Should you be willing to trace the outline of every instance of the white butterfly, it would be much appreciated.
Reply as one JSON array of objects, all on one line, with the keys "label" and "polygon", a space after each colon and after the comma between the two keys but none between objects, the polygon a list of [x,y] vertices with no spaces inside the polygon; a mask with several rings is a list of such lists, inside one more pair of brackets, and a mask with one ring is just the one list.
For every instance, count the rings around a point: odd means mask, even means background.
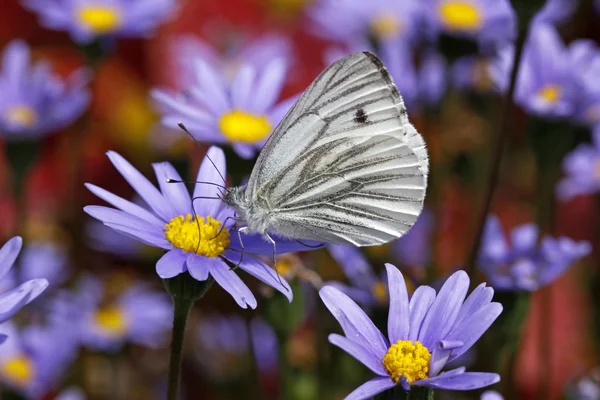
[{"label": "white butterfly", "polygon": [[399,92],[381,61],[372,53],[364,52],[350,55],[334,63],[317,77],[277,127],[264,146],[253,169],[247,185],[227,189],[223,198],[247,225],[237,232],[259,233],[276,245],[269,232],[292,239],[308,239],[322,242],[360,246],[380,245],[400,237],[412,227],[422,210],[426,191],[428,168],[428,155],[423,138],[408,121],[407,112]]}]

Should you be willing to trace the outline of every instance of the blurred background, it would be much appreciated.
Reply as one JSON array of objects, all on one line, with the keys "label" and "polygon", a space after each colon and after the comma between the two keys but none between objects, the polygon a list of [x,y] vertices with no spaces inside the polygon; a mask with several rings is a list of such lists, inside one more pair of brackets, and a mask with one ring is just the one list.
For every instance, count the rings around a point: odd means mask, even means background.
[{"label": "blurred background", "polygon": [[[435,287],[454,270],[466,268],[474,283],[488,281],[505,307],[506,320],[501,317],[463,364],[475,370],[500,372],[503,381],[495,387],[509,399],[600,399],[600,276],[597,247],[600,231],[600,30],[600,2],[569,0],[544,1],[356,0],[3,0],[0,5],[0,46],[4,51],[0,82],[0,244],[19,234],[25,242],[9,282],[3,281],[3,291],[29,278],[46,277],[51,284],[47,292],[0,329],[13,332],[10,346],[0,346],[2,399],[163,399],[165,393],[172,305],[154,268],[161,252],[110,230],[81,211],[86,204],[104,204],[83,186],[88,181],[132,201],[139,201],[104,153],[114,149],[155,183],[151,162],[170,161],[185,179],[193,179],[210,142],[221,145],[226,152],[229,182],[239,184],[248,176],[264,140],[295,99],[329,63],[355,51],[372,50],[386,64],[407,105],[410,120],[426,140],[431,163],[426,209],[409,235],[385,246],[350,250],[334,248],[279,257],[278,270],[294,287],[294,303],[248,276],[241,276],[258,299],[257,310],[242,310],[218,285],[192,310],[185,339],[181,399],[341,399],[373,374],[327,341],[327,335],[340,329],[317,297],[322,282],[339,281],[385,330],[388,290],[382,275],[385,261],[398,265],[413,288],[425,283]],[[243,68],[268,83],[231,109],[269,114],[268,129],[254,137],[228,131],[209,104],[193,103],[193,92],[207,67],[216,78],[215,101],[231,93]],[[509,121],[503,131],[503,109],[516,43],[527,26],[530,33],[526,40]],[[494,189],[490,213],[474,263],[470,262],[484,200],[490,188]],[[495,153],[502,151],[498,182],[489,180]],[[480,392],[438,393],[437,398],[479,398]],[[540,233],[531,240],[513,233],[524,225]],[[196,142],[174,125],[177,120],[185,121]]]}]

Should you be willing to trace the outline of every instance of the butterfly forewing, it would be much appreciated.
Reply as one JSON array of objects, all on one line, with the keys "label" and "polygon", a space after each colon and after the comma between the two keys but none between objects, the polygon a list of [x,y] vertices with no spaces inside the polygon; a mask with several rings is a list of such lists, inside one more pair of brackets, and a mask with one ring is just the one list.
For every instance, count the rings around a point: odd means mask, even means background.
[{"label": "butterfly forewing", "polygon": [[357,53],[341,59],[323,72],[304,93],[266,143],[251,175],[246,191],[252,203],[269,208],[274,229],[287,236],[358,245],[374,245],[387,242],[404,234],[415,222],[422,209],[426,186],[427,158],[423,140],[409,122],[402,99],[381,62],[371,53]]}]

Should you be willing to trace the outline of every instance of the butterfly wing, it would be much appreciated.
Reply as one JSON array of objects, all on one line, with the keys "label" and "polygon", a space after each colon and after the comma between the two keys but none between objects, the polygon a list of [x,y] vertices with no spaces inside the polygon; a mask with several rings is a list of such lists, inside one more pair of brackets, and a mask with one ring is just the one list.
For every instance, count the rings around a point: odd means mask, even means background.
[{"label": "butterfly wing", "polygon": [[375,245],[385,243],[402,235],[413,225],[422,209],[425,193],[428,168],[427,154],[423,139],[409,122],[402,98],[380,60],[372,54],[365,52],[348,56],[331,65],[310,85],[271,136],[261,152],[246,188],[246,193],[252,203],[268,209],[274,230],[291,237],[320,240],[335,243],[361,245]]}]

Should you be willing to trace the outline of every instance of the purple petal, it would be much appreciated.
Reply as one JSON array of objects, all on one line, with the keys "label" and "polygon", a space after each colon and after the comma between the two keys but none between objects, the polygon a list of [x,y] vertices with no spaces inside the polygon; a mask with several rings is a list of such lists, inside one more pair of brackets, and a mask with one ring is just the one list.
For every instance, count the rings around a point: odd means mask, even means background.
[{"label": "purple petal", "polygon": [[21,237],[15,236],[6,242],[0,249],[0,278],[4,277],[8,273],[12,267],[17,258],[22,247],[23,242]]},{"label": "purple petal", "polygon": [[229,108],[231,108],[227,97],[225,84],[219,74],[212,67],[201,60],[197,59],[195,62],[196,77],[204,99],[211,99],[208,101],[203,101],[204,105],[215,114],[219,115]]},{"label": "purple petal", "polygon": [[186,261],[187,257],[185,253],[180,249],[173,249],[164,254],[157,262],[156,267],[156,271],[159,276],[163,279],[171,278],[180,274],[186,271]]},{"label": "purple petal", "polygon": [[430,362],[429,376],[437,376],[444,367],[448,361],[453,350],[461,348],[465,344],[460,341],[449,341],[443,340],[435,345],[434,344]]},{"label": "purple petal", "polygon": [[104,225],[110,228],[135,240],[140,241],[151,246],[169,250],[173,248],[172,244],[168,241],[162,236],[157,233],[153,232],[143,232],[131,227],[117,224],[109,223],[105,223]]},{"label": "purple petal", "polygon": [[372,352],[365,348],[361,345],[341,335],[335,334],[329,334],[329,342],[343,350],[359,361],[370,369],[375,373],[379,375],[389,377],[389,376],[382,363],[382,360],[374,356]]},{"label": "purple petal", "polygon": [[[267,265],[263,262],[249,255],[244,255],[243,259],[239,266],[242,269],[263,282],[279,291],[287,297],[290,302],[293,300],[293,293],[288,283],[272,268]],[[239,258],[238,254],[229,250],[224,252],[224,257],[235,264]]]},{"label": "purple petal", "polygon": [[378,394],[394,387],[397,384],[391,380],[389,376],[387,377],[380,377],[372,379],[360,386],[347,396],[346,395],[345,400],[362,400],[369,399]]},{"label": "purple petal", "polygon": [[107,155],[115,167],[140,196],[159,216],[168,221],[177,215],[176,211],[165,199],[158,189],[153,185],[136,169],[132,165],[116,152],[108,151]]},{"label": "purple petal", "polygon": [[504,309],[500,303],[491,303],[480,308],[464,320],[461,324],[457,326],[447,335],[446,340],[456,340],[464,342],[464,345],[451,354],[450,361],[451,361],[459,357],[467,351],[487,330]]},{"label": "purple petal", "polygon": [[456,319],[459,313],[469,287],[469,278],[465,271],[460,270],[450,276],[441,289],[426,316],[419,336],[419,341],[425,346],[429,348],[439,341],[445,338],[446,334],[451,330]]},{"label": "purple petal", "polygon": [[410,329],[408,339],[414,341],[418,339],[422,324],[424,319],[436,296],[436,293],[434,289],[428,286],[421,286],[416,289],[411,298],[409,306],[410,312]]},{"label": "purple petal", "polygon": [[464,319],[468,317],[482,307],[490,303],[493,297],[494,291],[492,287],[486,287],[486,283],[482,283],[476,288],[473,291],[467,298],[463,304],[460,311],[454,326],[458,326]]},{"label": "purple petal", "polygon": [[236,142],[232,144],[232,146],[235,152],[242,158],[247,160],[253,158],[256,151],[255,147],[251,144],[244,143],[240,142]]},{"label": "purple petal", "polygon": [[191,205],[191,199],[185,182],[167,182],[167,179],[171,179],[179,181],[182,180],[180,175],[170,163],[166,162],[156,163],[152,165],[158,180],[161,191],[166,201],[170,203],[180,215],[192,214]]},{"label": "purple petal", "polygon": [[483,393],[482,394],[480,400],[504,400],[504,397],[499,393],[495,391],[487,391]]},{"label": "purple petal", "polygon": [[224,261],[217,257],[211,257],[213,258],[198,255],[196,254],[189,254],[187,257],[187,268],[191,276],[195,278],[196,280],[201,281],[208,279],[209,274],[211,266],[217,263],[220,264],[224,264]]},{"label": "purple petal", "polygon": [[500,381],[500,375],[493,373],[468,372],[451,376],[446,373],[440,375],[433,378],[430,378],[414,382],[413,385],[422,386],[438,389],[453,390],[473,390],[492,385]]},{"label": "purple petal", "polygon": [[346,336],[349,339],[358,343],[371,350],[377,358],[382,359],[388,349],[388,345],[384,337],[365,313],[345,294],[335,288],[326,286],[319,291],[319,295],[326,306],[340,324]]},{"label": "purple petal", "polygon": [[225,156],[223,150],[213,145],[207,152],[198,171],[197,182],[207,182],[217,184],[213,185],[202,183],[196,183],[193,195],[194,199],[201,197],[215,197],[215,199],[198,199],[193,201],[193,207],[197,214],[203,216],[215,216],[222,205],[222,200],[218,199],[224,190],[217,185],[227,186],[223,179],[226,175],[226,165]]},{"label": "purple petal", "polygon": [[407,340],[410,329],[410,319],[409,300],[405,282],[401,272],[396,267],[391,264],[385,264],[387,272],[389,289],[390,303],[388,321],[388,334],[391,345],[395,343],[399,340]]},{"label": "purple petal", "polygon": [[257,113],[263,113],[274,104],[279,96],[285,80],[286,66],[285,60],[278,58],[269,62],[264,68],[263,72],[258,80],[254,93],[254,98],[253,111]]},{"label": "purple petal", "polygon": [[255,79],[255,69],[246,64],[244,64],[238,72],[231,86],[232,106],[237,109],[245,109],[248,103],[251,95],[253,95],[252,90],[252,85]]},{"label": "purple petal", "polygon": [[13,316],[21,307],[35,299],[48,287],[48,281],[45,279],[33,279],[22,284],[18,287],[1,294],[0,297],[0,321],[5,321]]},{"label": "purple petal", "polygon": [[91,192],[108,203],[121,210],[137,217],[154,225],[156,225],[162,228],[165,222],[159,219],[153,214],[145,209],[134,203],[124,199],[104,189],[92,184],[86,183],[85,185]]},{"label": "purple petal", "polygon": [[212,265],[211,268],[210,273],[218,284],[231,295],[239,306],[245,309],[248,305],[254,310],[257,306],[257,302],[253,294],[245,284],[238,276],[233,269],[230,269],[224,262],[223,265]]},{"label": "purple petal", "polygon": [[537,245],[537,241],[539,232],[539,228],[534,224],[527,224],[519,226],[513,229],[511,233],[511,238],[512,246],[514,251],[521,254],[526,253],[534,249]]}]

